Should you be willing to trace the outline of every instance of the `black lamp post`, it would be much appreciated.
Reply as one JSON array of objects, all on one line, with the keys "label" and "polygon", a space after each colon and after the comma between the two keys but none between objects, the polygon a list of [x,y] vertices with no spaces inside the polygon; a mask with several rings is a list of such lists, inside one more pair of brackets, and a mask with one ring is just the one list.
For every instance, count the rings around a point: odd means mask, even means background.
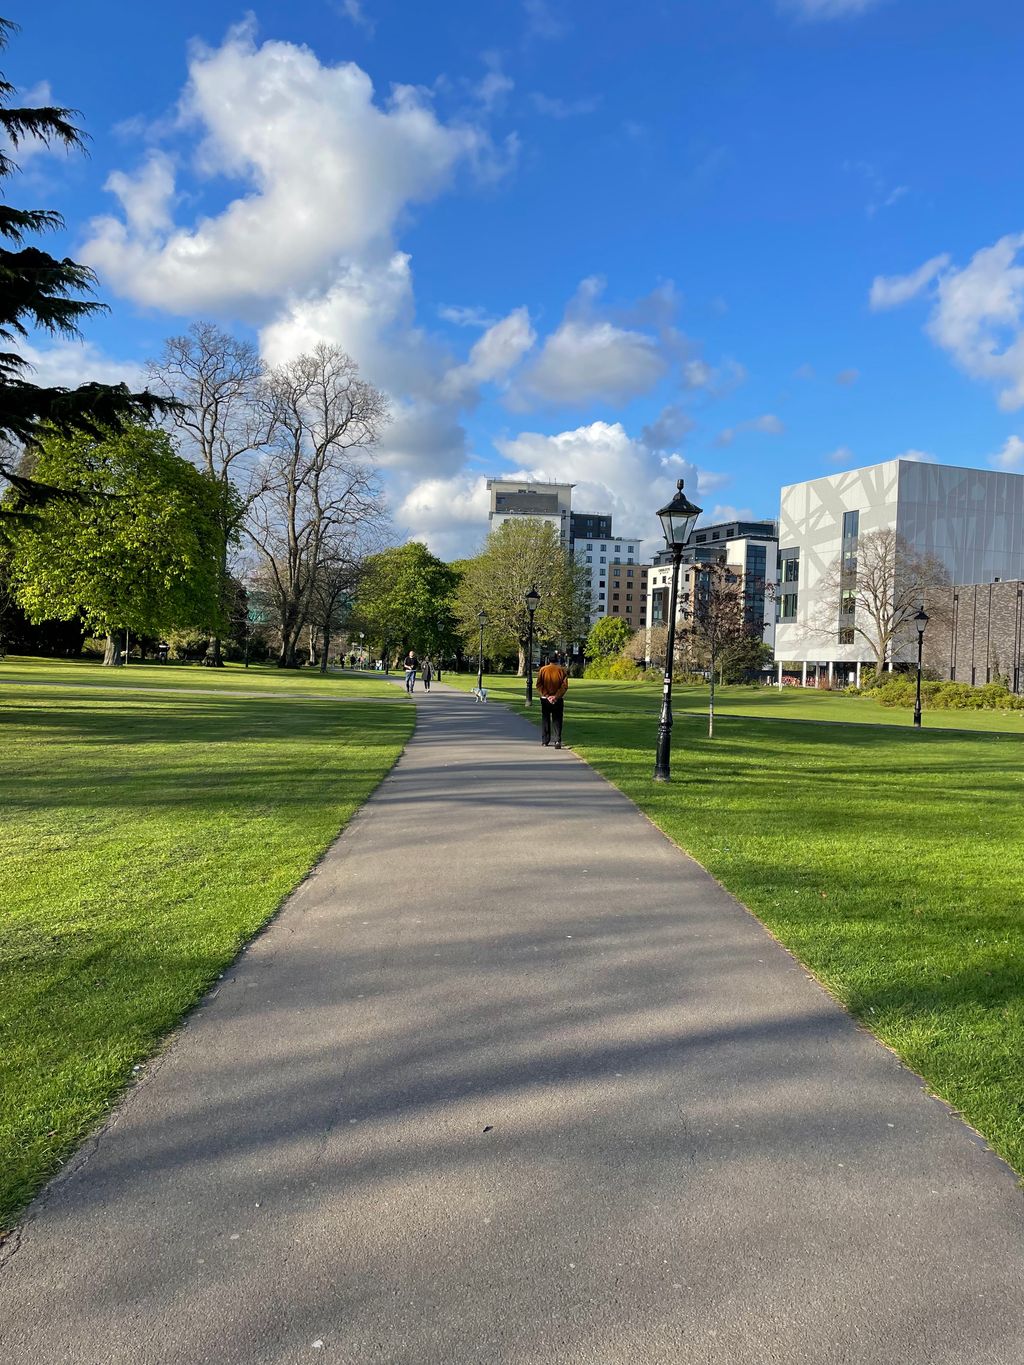
[{"label": "black lamp post", "polygon": [[483,675],[483,641],[484,629],[487,622],[487,615],[486,610],[482,609],[478,612],[479,638],[478,671],[477,686],[478,691],[482,691]]},{"label": "black lamp post", "polygon": [[922,718],[921,691],[923,640],[924,634],[929,618],[923,606],[913,618],[918,634],[918,642],[916,695],[913,719],[914,728],[921,728]]},{"label": "black lamp post", "polygon": [[539,591],[534,584],[525,595],[525,601],[529,615],[528,644],[526,667],[526,705],[531,707],[533,696],[533,678],[532,674],[533,660],[534,626],[534,614],[541,600]]},{"label": "black lamp post", "polygon": [[671,706],[672,676],[674,656],[679,573],[683,549],[702,510],[690,502],[683,493],[683,480],[677,481],[677,492],[675,498],[658,512],[663,528],[667,545],[672,553],[672,570],[661,715],[659,723],[654,780],[666,782],[670,780],[671,734],[673,722]]}]

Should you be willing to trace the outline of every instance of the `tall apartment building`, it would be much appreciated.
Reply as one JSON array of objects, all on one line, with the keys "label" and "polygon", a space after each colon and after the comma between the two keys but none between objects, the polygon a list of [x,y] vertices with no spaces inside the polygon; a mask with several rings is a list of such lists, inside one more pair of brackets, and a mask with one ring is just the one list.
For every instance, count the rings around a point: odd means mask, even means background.
[{"label": "tall apartment building", "polygon": [[491,478],[486,481],[490,495],[489,528],[493,530],[511,518],[527,517],[554,525],[563,544],[568,548],[570,544],[572,484],[566,484],[508,479]]},{"label": "tall apartment building", "polygon": [[[774,645],[775,631],[775,604],[772,591],[777,582],[778,564],[777,525],[774,521],[735,521],[696,528],[683,550],[676,624],[681,625],[685,592],[693,591],[693,566],[703,563],[728,564],[738,580],[738,590],[744,594],[751,628],[757,629],[767,644]],[[666,549],[658,552],[648,578],[647,621],[652,625],[667,623],[671,586],[672,554]]]},{"label": "tall apartment building", "polygon": [[[954,584],[981,585],[1024,577],[1024,475],[896,460],[784,487],[781,493],[779,532],[780,583],[777,602],[776,653],[781,673],[782,663],[798,664],[805,679],[809,670],[846,680],[859,676],[860,664],[874,657],[868,643],[856,632],[850,600],[842,601],[830,577],[830,568],[839,558],[855,572],[859,539],[876,530],[893,530],[915,553],[938,558]],[[890,663],[916,660],[916,638],[897,642]]]},{"label": "tall apartment building", "polygon": [[642,542],[639,537],[609,536],[605,539],[598,537],[579,537],[573,541],[572,551],[577,564],[582,564],[590,575],[592,599],[591,620],[595,622],[605,616],[619,616],[635,630],[645,627],[649,566],[641,563]]},{"label": "tall apartment building", "polygon": [[572,511],[570,515],[570,544],[574,544],[577,539],[588,541],[603,540],[608,541],[612,534],[612,515]]}]

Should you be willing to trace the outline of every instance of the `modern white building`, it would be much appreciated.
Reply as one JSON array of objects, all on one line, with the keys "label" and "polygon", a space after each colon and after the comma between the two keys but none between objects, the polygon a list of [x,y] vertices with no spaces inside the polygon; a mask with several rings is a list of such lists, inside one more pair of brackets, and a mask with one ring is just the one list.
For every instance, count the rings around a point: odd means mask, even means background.
[{"label": "modern white building", "polygon": [[[1024,577],[1024,475],[948,466],[899,459],[782,488],[779,527],[779,576],[775,649],[781,683],[784,665],[795,666],[805,682],[809,671],[845,682],[859,678],[861,663],[873,659],[871,648],[854,630],[829,572],[838,559],[855,566],[858,538],[876,530],[894,530],[917,555],[932,555],[943,564],[953,583],[979,584]],[[911,661],[909,642],[889,663]]]},{"label": "modern white building", "polygon": [[648,566],[641,563],[642,538],[637,537],[610,536],[606,538],[591,537],[577,538],[571,543],[574,560],[587,569],[591,584],[591,621],[595,622],[605,616],[619,616],[636,629],[646,624],[646,610]]},{"label": "modern white building", "polygon": [[571,498],[574,485],[522,480],[491,478],[486,481],[490,495],[489,529],[494,530],[510,518],[527,517],[553,525],[557,531],[563,544],[568,548],[570,540]]}]

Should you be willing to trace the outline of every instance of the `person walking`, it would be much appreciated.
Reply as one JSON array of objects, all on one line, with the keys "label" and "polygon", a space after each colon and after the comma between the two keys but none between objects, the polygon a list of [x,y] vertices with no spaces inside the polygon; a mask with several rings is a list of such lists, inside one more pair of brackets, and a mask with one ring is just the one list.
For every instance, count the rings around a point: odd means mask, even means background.
[{"label": "person walking", "polygon": [[558,662],[558,654],[552,654],[544,665],[538,670],[537,687],[541,699],[542,721],[542,745],[546,747],[550,744],[553,730],[556,750],[562,748],[562,737],[564,697],[568,687],[568,670]]},{"label": "person walking", "polygon": [[433,668],[430,659],[428,658],[423,661],[421,672],[421,676],[425,692],[429,693],[430,689],[430,685],[433,675]]},{"label": "person walking", "polygon": [[413,694],[416,676],[419,666],[419,662],[414,652],[411,649],[404,662],[405,674],[405,686],[408,693]]}]

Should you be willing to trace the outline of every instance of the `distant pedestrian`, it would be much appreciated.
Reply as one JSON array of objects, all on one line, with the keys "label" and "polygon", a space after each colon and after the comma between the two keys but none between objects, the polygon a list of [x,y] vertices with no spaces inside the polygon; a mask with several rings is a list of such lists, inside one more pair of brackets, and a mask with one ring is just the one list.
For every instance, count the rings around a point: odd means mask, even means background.
[{"label": "distant pedestrian", "polygon": [[542,745],[546,747],[550,744],[553,730],[556,750],[562,748],[562,736],[564,697],[568,687],[568,671],[559,663],[557,654],[552,654],[538,672],[537,685],[541,700],[542,720]]},{"label": "distant pedestrian", "polygon": [[414,652],[411,649],[404,662],[405,676],[405,684],[407,692],[411,694],[414,692],[414,688],[417,671],[419,667],[419,662]]},{"label": "distant pedestrian", "polygon": [[433,670],[431,662],[429,658],[424,660],[421,669],[421,676],[423,683],[424,691],[429,693],[430,689],[431,680],[433,676]]}]

